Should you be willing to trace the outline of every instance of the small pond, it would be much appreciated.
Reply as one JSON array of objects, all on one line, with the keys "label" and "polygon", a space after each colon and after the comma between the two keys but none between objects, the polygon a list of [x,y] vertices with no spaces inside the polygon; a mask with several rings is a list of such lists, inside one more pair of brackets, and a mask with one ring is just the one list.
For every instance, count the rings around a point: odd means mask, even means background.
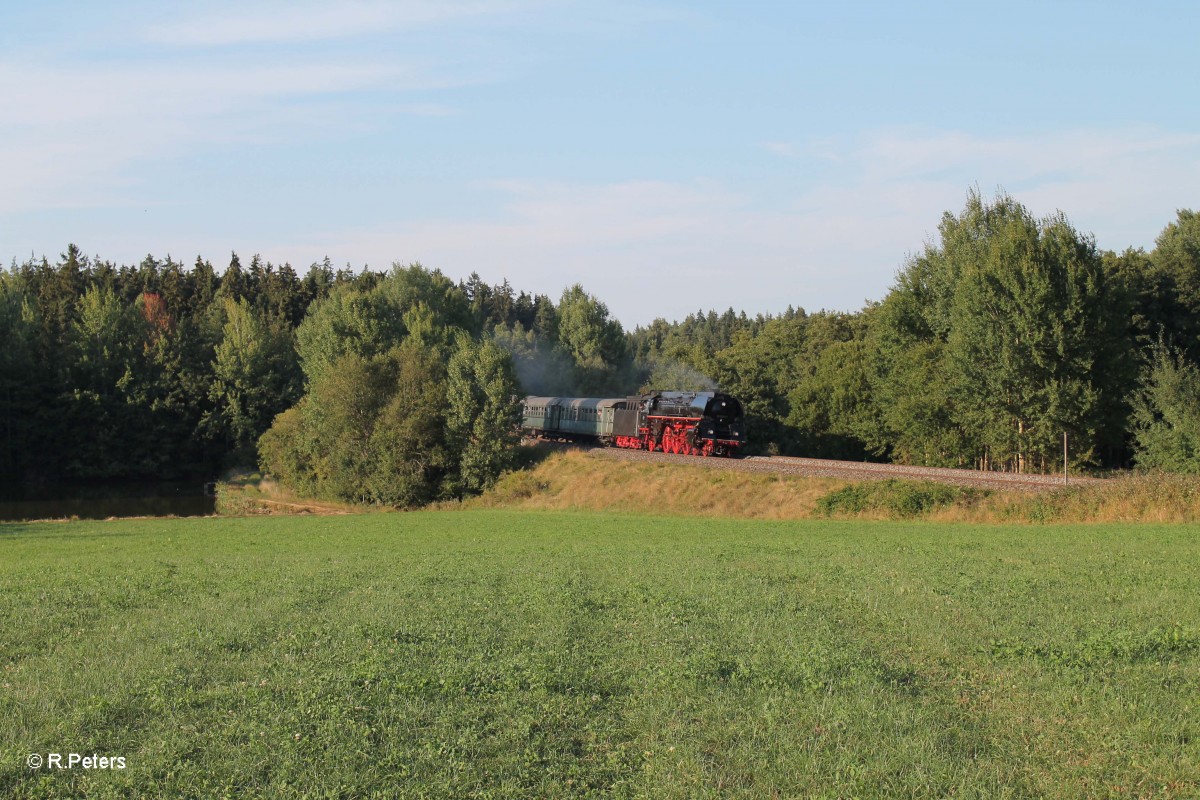
[{"label": "small pond", "polygon": [[27,489],[0,494],[0,521],[73,518],[90,519],[105,519],[111,517],[152,516],[205,516],[215,513],[215,496],[209,493],[213,485],[197,481],[191,482],[161,482],[110,485],[58,486],[41,489]]}]

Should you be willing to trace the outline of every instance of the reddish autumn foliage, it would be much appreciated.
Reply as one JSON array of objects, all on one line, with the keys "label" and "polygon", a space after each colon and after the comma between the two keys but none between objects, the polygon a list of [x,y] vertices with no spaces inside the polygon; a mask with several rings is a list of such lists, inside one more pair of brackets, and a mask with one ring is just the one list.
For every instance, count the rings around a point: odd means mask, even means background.
[{"label": "reddish autumn foliage", "polygon": [[152,337],[156,338],[170,331],[173,325],[173,321],[164,301],[159,293],[144,292],[141,297],[141,312],[145,320],[150,324],[152,331]]}]

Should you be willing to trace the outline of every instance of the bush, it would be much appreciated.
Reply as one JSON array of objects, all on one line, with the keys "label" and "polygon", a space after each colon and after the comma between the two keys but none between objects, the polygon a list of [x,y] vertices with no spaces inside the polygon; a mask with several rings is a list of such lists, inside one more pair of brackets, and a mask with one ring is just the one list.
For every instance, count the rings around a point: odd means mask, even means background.
[{"label": "bush", "polygon": [[912,481],[889,479],[884,481],[853,484],[831,492],[817,500],[816,513],[826,517],[838,515],[854,516],[868,512],[882,512],[888,516],[907,518],[920,516],[936,509],[952,505],[973,503],[990,493],[982,490],[941,484],[925,481]]},{"label": "bush", "polygon": [[1155,359],[1146,376],[1144,391],[1133,400],[1133,429],[1136,445],[1136,459],[1138,467],[1193,474],[1200,473],[1200,369],[1184,360],[1183,356],[1172,352],[1160,345],[1155,352]]},{"label": "bush", "polygon": [[219,482],[216,487],[216,493],[215,512],[221,516],[242,516],[262,512],[255,496],[247,494],[244,487],[234,485],[224,482]]},{"label": "bush", "polygon": [[526,469],[508,472],[501,476],[494,486],[490,495],[492,500],[499,504],[527,499],[536,495],[546,492],[550,489],[550,484]]}]

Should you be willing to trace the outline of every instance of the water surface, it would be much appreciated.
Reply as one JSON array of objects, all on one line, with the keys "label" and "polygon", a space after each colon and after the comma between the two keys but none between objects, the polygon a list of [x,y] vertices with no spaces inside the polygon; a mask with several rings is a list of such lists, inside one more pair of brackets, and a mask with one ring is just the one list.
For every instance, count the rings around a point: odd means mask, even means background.
[{"label": "water surface", "polygon": [[85,519],[104,519],[112,517],[159,516],[205,516],[215,513],[215,497],[207,493],[205,483],[195,482],[162,482],[131,484],[58,487],[12,492],[0,497],[0,521],[76,518]]}]

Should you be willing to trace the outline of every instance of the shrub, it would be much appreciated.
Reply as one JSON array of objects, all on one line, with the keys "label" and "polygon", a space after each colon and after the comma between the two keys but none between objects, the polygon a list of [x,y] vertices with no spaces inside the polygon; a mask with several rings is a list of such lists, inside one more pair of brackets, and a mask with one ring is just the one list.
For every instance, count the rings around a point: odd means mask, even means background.
[{"label": "shrub", "polygon": [[936,509],[952,505],[973,503],[988,493],[982,490],[941,484],[925,481],[913,481],[890,479],[884,481],[853,484],[831,492],[818,500],[816,510],[819,515],[826,516],[843,515],[852,516],[870,512],[882,512],[888,516],[908,518],[924,515]]},{"label": "shrub", "polygon": [[1136,445],[1136,461],[1143,468],[1195,474],[1200,472],[1200,369],[1161,345],[1156,349],[1154,362],[1147,372],[1144,391],[1133,399],[1133,429]]}]

